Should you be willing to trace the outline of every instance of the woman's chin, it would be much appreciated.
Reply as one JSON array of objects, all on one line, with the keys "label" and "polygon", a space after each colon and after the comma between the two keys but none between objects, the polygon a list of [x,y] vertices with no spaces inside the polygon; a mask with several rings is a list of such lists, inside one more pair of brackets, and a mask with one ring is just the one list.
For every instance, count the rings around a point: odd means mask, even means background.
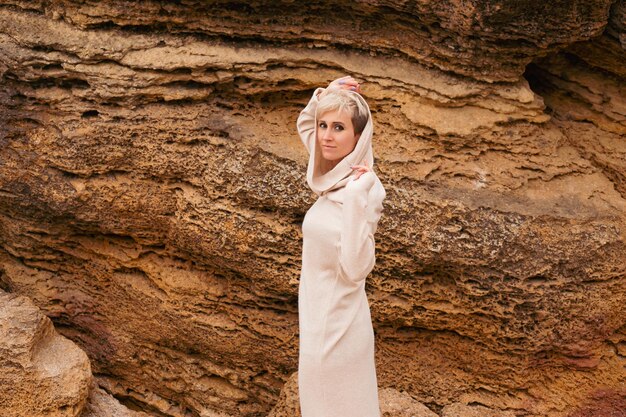
[{"label": "woman's chin", "polygon": [[322,151],[322,157],[326,160],[330,162],[331,162],[337,159],[336,155],[330,152],[326,152]]}]

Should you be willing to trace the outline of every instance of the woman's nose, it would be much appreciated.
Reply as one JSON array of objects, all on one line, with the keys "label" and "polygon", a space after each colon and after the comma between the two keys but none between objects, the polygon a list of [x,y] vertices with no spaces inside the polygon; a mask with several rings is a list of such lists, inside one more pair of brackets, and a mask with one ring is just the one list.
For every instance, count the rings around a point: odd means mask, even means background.
[{"label": "woman's nose", "polygon": [[332,131],[331,133],[330,129],[327,129],[323,131],[322,138],[324,140],[331,140],[332,138]]}]

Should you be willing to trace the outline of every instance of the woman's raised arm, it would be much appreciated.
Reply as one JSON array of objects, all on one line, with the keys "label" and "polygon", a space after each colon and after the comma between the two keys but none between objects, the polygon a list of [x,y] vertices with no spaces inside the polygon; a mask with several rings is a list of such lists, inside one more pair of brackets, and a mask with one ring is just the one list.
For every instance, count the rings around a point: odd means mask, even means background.
[{"label": "woman's raised arm", "polygon": [[316,89],[306,107],[301,111],[297,121],[297,129],[301,139],[306,149],[310,153],[315,144],[316,129],[315,120],[315,116],[319,100],[318,95],[324,91],[322,87]]}]

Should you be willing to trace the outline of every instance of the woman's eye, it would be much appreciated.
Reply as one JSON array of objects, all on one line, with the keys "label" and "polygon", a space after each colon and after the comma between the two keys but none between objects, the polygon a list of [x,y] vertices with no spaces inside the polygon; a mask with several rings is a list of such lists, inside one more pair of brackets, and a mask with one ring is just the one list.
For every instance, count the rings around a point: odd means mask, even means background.
[{"label": "woman's eye", "polygon": [[321,122],[319,125],[320,128],[325,128],[327,127],[326,124],[327,123]]},{"label": "woman's eye", "polygon": [[344,127],[340,125],[336,125],[335,128],[335,130],[340,131],[344,130]]}]

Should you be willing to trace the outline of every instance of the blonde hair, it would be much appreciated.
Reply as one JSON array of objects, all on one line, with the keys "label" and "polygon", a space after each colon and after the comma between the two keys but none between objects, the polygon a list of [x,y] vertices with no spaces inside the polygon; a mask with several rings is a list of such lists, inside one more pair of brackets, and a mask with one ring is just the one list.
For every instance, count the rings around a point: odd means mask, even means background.
[{"label": "blonde hair", "polygon": [[348,91],[339,89],[340,90],[332,90],[326,93],[319,102],[316,111],[316,118],[319,118],[320,115],[328,111],[335,111],[333,110],[346,111],[350,115],[354,129],[355,134],[361,134],[367,123],[369,115],[367,110],[363,103],[356,97],[356,94]]}]

